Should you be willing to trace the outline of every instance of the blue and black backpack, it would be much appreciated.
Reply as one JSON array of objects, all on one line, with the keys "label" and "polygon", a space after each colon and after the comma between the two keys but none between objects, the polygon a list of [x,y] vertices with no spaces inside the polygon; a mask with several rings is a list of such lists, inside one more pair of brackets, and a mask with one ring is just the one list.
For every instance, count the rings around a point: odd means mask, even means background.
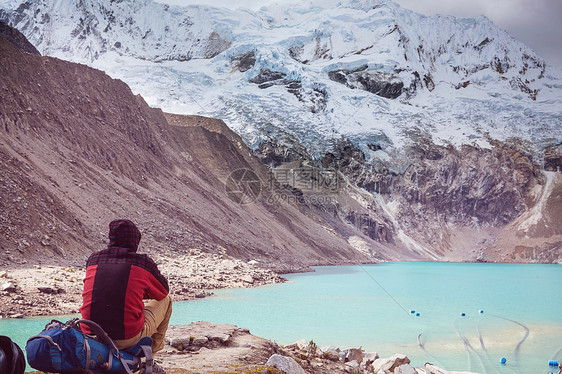
[{"label": "blue and black backpack", "polygon": [[[82,373],[87,374],[103,372],[122,373],[131,374],[141,368],[141,358],[145,356],[145,374],[151,374],[152,368],[152,339],[148,337],[143,338],[133,347],[124,351],[117,348],[112,340],[97,323],[87,320],[72,319],[66,323],[51,321],[41,333],[28,339],[26,347],[27,359],[30,366],[40,371],[54,373]],[[93,334],[85,334],[80,327],[81,324],[88,326]]]}]

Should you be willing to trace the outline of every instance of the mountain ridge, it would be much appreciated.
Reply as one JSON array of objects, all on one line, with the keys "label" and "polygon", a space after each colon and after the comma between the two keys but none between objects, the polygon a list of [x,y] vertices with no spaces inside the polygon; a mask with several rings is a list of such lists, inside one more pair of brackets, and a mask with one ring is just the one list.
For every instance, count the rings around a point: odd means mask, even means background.
[{"label": "mountain ridge", "polygon": [[[264,203],[265,198],[251,205],[242,205],[230,199],[224,191],[226,178],[233,169],[259,167],[252,170],[261,175],[267,172],[265,166],[232,140],[237,137],[210,131],[196,124],[201,118],[187,118],[194,126],[175,126],[169,124],[160,110],[149,108],[141,97],[133,95],[128,86],[98,70],[53,58],[25,54],[0,38],[0,70],[3,76],[0,105],[2,172],[1,183],[3,211],[1,217],[5,231],[0,240],[0,246],[7,256],[0,261],[4,264],[45,263],[68,263],[80,266],[89,254],[106,244],[106,225],[111,219],[125,216],[136,222],[143,231],[142,248],[158,258],[188,253],[193,249],[232,255],[245,260],[258,260],[262,266],[285,271],[302,270],[313,264],[354,263],[372,260],[356,251],[341,238],[324,230],[325,220],[317,213],[301,214],[299,205]],[[205,119],[226,132],[230,131],[219,120]],[[215,147],[223,150],[219,155],[212,152]],[[270,243],[262,242],[265,235]]]},{"label": "mountain ridge", "polygon": [[[556,173],[561,165],[561,81],[559,71],[545,64],[536,54],[485,19],[459,19],[445,16],[425,17],[403,9],[389,1],[342,2],[340,8],[312,7],[267,7],[257,12],[228,10],[203,6],[165,8],[147,0],[139,3],[147,9],[173,13],[174,17],[191,16],[189,26],[178,35],[190,33],[193,27],[209,36],[213,31],[228,41],[205,59],[202,52],[209,39],[202,38],[189,59],[151,61],[148,55],[143,58],[95,48],[93,36],[109,37],[101,31],[87,32],[64,46],[53,48],[54,54],[71,59],[82,59],[80,51],[97,51],[97,59],[87,63],[124,80],[151,105],[178,113],[205,114],[223,119],[250,147],[244,151],[259,156],[273,174],[288,175],[294,169],[314,174],[318,170],[335,171],[346,183],[335,195],[328,191],[306,191],[306,180],[286,180],[284,198],[306,202],[299,208],[317,213],[350,245],[377,259],[429,259],[468,261],[560,261],[562,246],[560,224],[547,231],[541,229],[557,215],[545,206],[560,206],[557,195],[561,185]],[[45,0],[27,8],[0,12],[0,17],[22,25],[30,38],[43,41],[56,31],[76,30],[72,23],[49,24],[50,30],[36,17],[38,8],[52,2]],[[457,23],[471,31],[448,35]],[[79,5],[67,2],[64,9],[81,14]],[[144,42],[132,39],[136,54],[142,53]],[[523,225],[515,225],[534,210],[541,210]],[[148,25],[131,14],[129,22],[139,27]],[[158,34],[147,33],[148,43],[157,43]],[[314,193],[328,194],[329,199],[318,202]],[[103,1],[98,4],[106,11],[113,4]],[[413,32],[422,25],[423,35]],[[203,22],[212,15],[213,23]],[[268,180],[264,170],[260,176]]]},{"label": "mountain ridge", "polygon": [[[420,129],[433,135],[435,141],[486,145],[485,132],[501,141],[513,136],[540,140],[540,147],[552,145],[552,140],[543,134],[546,128],[559,140],[561,136],[556,124],[561,114],[550,105],[561,101],[561,71],[549,66],[529,48],[519,43],[485,18],[470,19],[447,16],[423,16],[402,8],[390,1],[340,2],[337,8],[301,5],[293,7],[265,7],[256,12],[199,6],[179,7],[144,1],[135,3],[138,17],[125,11],[131,4],[102,1],[90,6],[72,2],[61,4],[45,0],[13,10],[0,10],[0,18],[22,29],[34,44],[50,54],[77,62],[90,64],[126,81],[152,105],[173,113],[199,114],[226,119],[253,149],[268,138],[268,132],[277,138],[287,137],[298,140],[320,157],[339,135],[349,138],[368,154],[367,139],[378,134],[392,141],[373,157],[383,157],[389,146],[401,147],[408,139],[406,121],[414,121]],[[266,86],[252,83],[263,69],[286,75],[281,79],[269,79]],[[253,53],[250,64],[240,72],[236,60]],[[378,95],[393,83],[399,84],[392,94]],[[442,106],[445,99],[452,100],[452,116]],[[315,134],[306,137],[305,128],[315,128]],[[264,116],[265,108],[275,108],[269,116]],[[160,14],[158,18],[146,18],[147,13]],[[478,114],[484,111],[490,112],[490,118]],[[512,126],[502,125],[508,119]],[[281,111],[283,103],[289,110]]]}]

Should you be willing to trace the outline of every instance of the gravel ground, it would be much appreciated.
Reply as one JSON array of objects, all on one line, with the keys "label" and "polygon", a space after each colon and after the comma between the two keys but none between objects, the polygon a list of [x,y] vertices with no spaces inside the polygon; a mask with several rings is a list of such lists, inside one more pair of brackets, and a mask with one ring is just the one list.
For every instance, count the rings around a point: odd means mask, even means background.
[{"label": "gravel ground", "polygon": [[[5,318],[17,318],[33,316],[77,313],[82,301],[81,296],[85,269],[77,267],[34,265],[25,264],[0,270],[0,317]],[[210,290],[222,288],[245,288],[286,281],[281,276],[256,264],[247,263],[226,255],[210,254],[193,249],[188,255],[170,257],[159,257],[154,259],[169,282],[171,296],[175,301],[206,297],[212,294]]]}]

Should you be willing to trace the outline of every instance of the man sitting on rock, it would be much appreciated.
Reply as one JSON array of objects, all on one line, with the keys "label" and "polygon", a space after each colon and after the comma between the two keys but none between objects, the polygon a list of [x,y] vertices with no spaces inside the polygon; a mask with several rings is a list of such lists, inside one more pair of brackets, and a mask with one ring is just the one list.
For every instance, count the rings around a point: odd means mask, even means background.
[{"label": "man sitting on rock", "polygon": [[[156,264],[148,255],[136,253],[141,237],[141,233],[134,223],[128,220],[113,220],[109,226],[109,244],[107,249],[94,253],[88,258],[83,294],[83,306],[79,309],[83,319],[91,320],[99,324],[115,342],[118,349],[127,349],[133,347],[142,337],[149,336],[153,339],[152,348],[154,353],[164,348],[164,340],[172,310],[172,304],[167,280],[160,272]],[[165,373],[162,368],[156,365],[152,367],[154,373]],[[145,305],[142,299],[150,299]]]}]

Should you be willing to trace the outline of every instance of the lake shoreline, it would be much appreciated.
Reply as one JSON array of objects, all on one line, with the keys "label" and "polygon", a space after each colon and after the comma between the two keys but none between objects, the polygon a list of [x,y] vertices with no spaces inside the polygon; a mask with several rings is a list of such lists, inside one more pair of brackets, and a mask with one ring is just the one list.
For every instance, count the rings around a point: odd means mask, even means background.
[{"label": "lake shoreline", "polygon": [[[215,297],[175,305],[170,326],[181,326],[196,321],[212,321],[217,324],[231,324],[251,328],[254,334],[280,344],[289,345],[299,339],[313,340],[320,346],[331,344],[341,347],[362,346],[365,350],[378,352],[381,356],[388,357],[396,352],[404,352],[418,366],[430,361],[444,368],[477,371],[482,364],[488,369],[498,366],[500,357],[506,357],[510,367],[520,369],[524,372],[538,372],[549,359],[561,359],[552,355],[558,350],[561,325],[553,308],[540,308],[546,298],[558,306],[561,300],[553,287],[562,280],[558,267],[542,264],[531,267],[520,264],[385,263],[375,266],[326,266],[314,267],[315,272],[286,275],[288,283],[257,288],[250,290],[241,288],[217,290]],[[47,317],[40,319],[5,319],[5,330],[24,344],[27,337],[38,332],[49,321]],[[241,269],[242,264],[227,262],[231,259],[215,257],[208,262],[218,262]],[[162,264],[162,269],[173,271],[174,262]],[[493,291],[488,296],[484,290],[491,290],[489,284],[494,284]],[[421,313],[419,317],[412,316],[411,309]],[[216,273],[227,272],[226,266],[222,266]],[[464,342],[469,342],[472,348],[467,352]],[[206,258],[199,258],[198,264],[207,263]],[[422,348],[416,339],[421,334]]]},{"label": "lake shoreline", "polygon": [[[395,261],[385,261],[356,264],[318,264],[305,268],[283,269],[282,273],[261,267],[255,261],[247,263],[230,256],[221,254],[211,254],[193,249],[190,254],[172,258],[160,257],[155,260],[161,271],[168,279],[170,286],[170,294],[175,301],[183,301],[203,298],[213,295],[213,290],[237,288],[252,288],[270,284],[287,282],[283,275],[314,273],[315,267],[360,266],[381,265],[395,263]],[[77,313],[82,301],[82,283],[85,273],[84,267],[72,266],[19,264],[0,270],[0,295],[4,302],[0,303],[0,318],[17,318],[41,316],[57,316]],[[489,264],[485,262],[412,261],[396,261],[399,262],[428,263]],[[491,264],[505,264],[546,265],[539,263],[488,263]]]},{"label": "lake shoreline", "polygon": [[[333,344],[342,347],[360,345],[367,350],[376,350],[380,355],[389,356],[397,352],[403,352],[418,365],[423,365],[427,360],[447,369],[479,371],[482,365],[486,371],[493,371],[502,357],[506,357],[511,368],[519,368],[523,372],[539,372],[558,348],[561,328],[555,306],[560,306],[560,297],[554,286],[562,282],[560,267],[550,264],[478,263],[391,262],[374,265],[333,267],[329,266],[314,267],[315,273],[290,274],[285,277],[290,281],[282,285],[267,286],[252,290],[217,290],[215,297],[188,303],[178,303],[175,309],[172,324],[181,324],[193,321],[207,320],[252,328],[253,333],[284,345],[302,338],[314,340],[319,346]],[[420,333],[424,351],[416,340]],[[549,300],[551,307],[544,307],[544,300]]]},{"label": "lake shoreline", "polygon": [[[48,265],[34,265],[25,264],[6,268],[0,271],[0,295],[2,299],[0,306],[0,318],[18,318],[40,316],[57,316],[77,313],[82,303],[83,280],[85,273],[85,267]],[[268,284],[285,282],[287,280],[271,270],[263,268],[254,262],[247,263],[227,255],[211,254],[200,251],[191,251],[189,255],[178,256],[173,258],[160,257],[155,260],[161,272],[168,280],[170,287],[170,294],[175,301],[192,300],[212,295],[211,290],[229,288],[251,288]]]},{"label": "lake shoreline", "polygon": [[275,371],[271,368],[282,369],[292,365],[291,373],[324,374],[373,373],[412,373],[413,369],[417,373],[442,374],[477,374],[466,371],[448,371],[429,363],[416,367],[405,354],[397,354],[387,357],[381,357],[375,352],[365,352],[359,347],[341,349],[332,345],[319,347],[312,341],[302,340],[283,346],[264,338],[251,334],[250,330],[230,324],[219,324],[199,320],[188,325],[174,325],[170,327],[166,336],[166,346],[157,356],[168,372],[195,373],[285,373],[285,371]]}]

